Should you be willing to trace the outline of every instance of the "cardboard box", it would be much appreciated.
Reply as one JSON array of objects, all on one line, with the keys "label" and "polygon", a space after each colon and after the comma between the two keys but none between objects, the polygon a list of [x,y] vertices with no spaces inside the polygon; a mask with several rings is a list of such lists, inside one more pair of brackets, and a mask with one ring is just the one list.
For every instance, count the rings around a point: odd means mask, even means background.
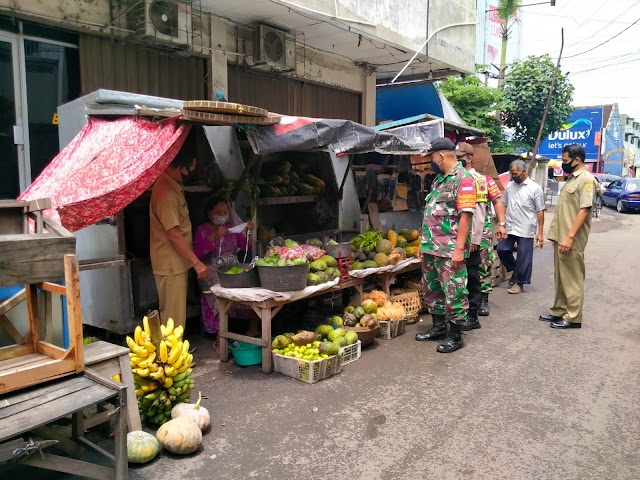
[{"label": "cardboard box", "polygon": [[408,192],[409,188],[406,184],[398,183],[396,189],[396,197],[402,198],[403,199],[407,199],[408,197]]},{"label": "cardboard box", "polygon": [[391,202],[392,204],[392,211],[404,211],[408,210],[408,206],[407,201],[405,198],[397,198]]}]

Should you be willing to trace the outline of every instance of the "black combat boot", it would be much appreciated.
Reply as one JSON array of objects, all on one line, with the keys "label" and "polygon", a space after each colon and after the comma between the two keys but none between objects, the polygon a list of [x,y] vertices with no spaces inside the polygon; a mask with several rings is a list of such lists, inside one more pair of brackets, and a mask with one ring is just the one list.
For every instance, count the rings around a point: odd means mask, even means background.
[{"label": "black combat boot", "polygon": [[487,293],[483,293],[482,296],[482,300],[478,308],[478,315],[481,316],[489,316],[490,314],[490,307],[488,302],[489,298],[489,294]]},{"label": "black combat boot", "polygon": [[474,308],[469,308],[467,318],[465,322],[460,326],[461,331],[468,331],[481,328],[480,323],[478,319],[478,310]]},{"label": "black combat boot", "polygon": [[463,347],[463,341],[461,332],[460,325],[448,322],[448,334],[443,343],[437,346],[437,352],[442,353],[450,353],[455,351]]},{"label": "black combat boot", "polygon": [[420,333],[416,333],[415,339],[418,341],[437,340],[445,338],[447,333],[446,320],[444,315],[440,315],[432,314],[433,321],[433,325],[431,329],[427,331]]}]

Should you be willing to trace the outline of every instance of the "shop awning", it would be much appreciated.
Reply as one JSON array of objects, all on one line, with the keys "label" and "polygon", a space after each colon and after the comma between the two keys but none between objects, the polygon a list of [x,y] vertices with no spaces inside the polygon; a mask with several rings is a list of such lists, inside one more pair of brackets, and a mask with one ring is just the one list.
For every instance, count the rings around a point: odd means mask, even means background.
[{"label": "shop awning", "polygon": [[432,140],[444,135],[444,126],[441,119],[434,120],[386,131],[381,131],[349,120],[329,119],[321,119],[284,116],[278,124],[262,127],[254,127],[247,130],[247,135],[255,154],[264,154],[287,151],[309,150],[326,148],[332,150],[337,154],[353,154],[373,152],[398,155],[409,154],[417,155],[427,150]]},{"label": "shop awning", "polygon": [[32,200],[46,197],[51,199],[53,210],[46,213],[71,231],[79,230],[118,212],[149,188],[167,167],[180,149],[190,129],[190,123],[167,118],[160,124],[137,117],[127,117],[111,120],[90,117],[88,123],[70,143],[55,157],[41,174],[19,198],[25,200]]}]

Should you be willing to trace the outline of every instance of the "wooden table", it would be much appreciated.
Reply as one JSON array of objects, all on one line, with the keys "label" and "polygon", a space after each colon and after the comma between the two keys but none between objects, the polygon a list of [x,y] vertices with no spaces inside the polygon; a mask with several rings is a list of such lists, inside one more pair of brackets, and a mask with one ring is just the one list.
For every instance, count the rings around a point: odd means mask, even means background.
[{"label": "wooden table", "polygon": [[[109,460],[111,468],[57,455],[46,453],[42,450],[33,449],[32,454],[15,460],[30,466],[103,480],[123,480],[128,478],[128,467],[126,437],[127,433],[126,417],[123,413],[126,409],[126,388],[123,384],[99,376],[88,370],[83,373],[5,395],[0,400],[0,458],[11,458],[15,451],[25,447],[28,443],[20,437],[29,437],[28,432],[59,419],[71,415],[72,419],[71,438],[83,446],[91,448]],[[115,398],[118,402],[117,408],[109,413],[116,420],[115,437],[115,455],[110,454],[84,437],[84,423],[83,410]]]},{"label": "wooden table", "polygon": [[[361,303],[363,292],[363,279],[355,278],[350,278],[328,289],[320,291],[303,298],[294,301],[270,299],[263,301],[236,301],[218,297],[220,321],[220,358],[222,362],[227,362],[229,357],[228,343],[229,339],[242,341],[248,343],[262,346],[262,372],[271,373],[272,367],[271,344],[271,321],[284,306],[299,300],[304,300],[353,287],[357,289]],[[261,318],[262,338],[256,338],[228,332],[228,314],[230,309],[234,304],[248,306]]]},{"label": "wooden table", "polygon": [[385,272],[374,274],[374,275],[379,281],[381,286],[381,290],[389,296],[390,296],[390,287],[396,277],[403,274],[415,271],[422,270],[422,262],[418,263],[414,263],[410,264],[398,271],[392,272]]},{"label": "wooden table", "polygon": [[[121,383],[127,386],[126,394],[127,398],[127,423],[129,431],[137,431],[142,430],[140,416],[137,404],[133,376],[130,364],[129,354],[130,350],[128,348],[102,341],[97,341],[84,346],[84,350],[85,366],[90,367],[94,371],[103,376],[109,378],[115,375],[120,375]],[[85,422],[88,428],[94,425],[93,421],[89,419]]]}]

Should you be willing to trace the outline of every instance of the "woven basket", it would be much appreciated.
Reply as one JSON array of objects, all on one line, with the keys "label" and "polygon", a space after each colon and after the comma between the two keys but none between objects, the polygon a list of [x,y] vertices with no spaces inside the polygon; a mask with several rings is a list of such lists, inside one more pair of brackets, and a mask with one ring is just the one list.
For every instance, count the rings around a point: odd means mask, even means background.
[{"label": "woven basket", "polygon": [[309,272],[309,263],[302,265],[298,265],[278,267],[268,267],[258,266],[258,270],[261,286],[266,289],[278,292],[295,291],[304,289],[307,285],[307,276]]},{"label": "woven basket", "polygon": [[419,292],[415,290],[411,290],[411,291],[397,295],[391,296],[390,301],[394,303],[401,303],[405,311],[405,320],[407,324],[413,324],[417,322],[419,314],[422,308],[421,300],[421,296]]},{"label": "woven basket", "polygon": [[221,286],[224,288],[249,288],[260,287],[260,280],[258,272],[254,267],[242,273],[236,274],[230,274],[224,273],[234,266],[238,266],[247,269],[251,264],[230,264],[219,267],[217,271]]},{"label": "woven basket", "polygon": [[366,327],[343,327],[347,331],[352,331],[356,332],[361,343],[361,347],[363,348],[373,343],[376,337],[380,327],[374,329],[370,329]]},{"label": "woven basket", "polygon": [[428,313],[428,309],[426,303],[425,305],[424,300],[423,291],[421,286],[419,283],[415,282],[408,281],[406,284],[407,288],[408,288],[417,292],[418,294],[419,299],[421,308],[420,307],[419,313]]}]

